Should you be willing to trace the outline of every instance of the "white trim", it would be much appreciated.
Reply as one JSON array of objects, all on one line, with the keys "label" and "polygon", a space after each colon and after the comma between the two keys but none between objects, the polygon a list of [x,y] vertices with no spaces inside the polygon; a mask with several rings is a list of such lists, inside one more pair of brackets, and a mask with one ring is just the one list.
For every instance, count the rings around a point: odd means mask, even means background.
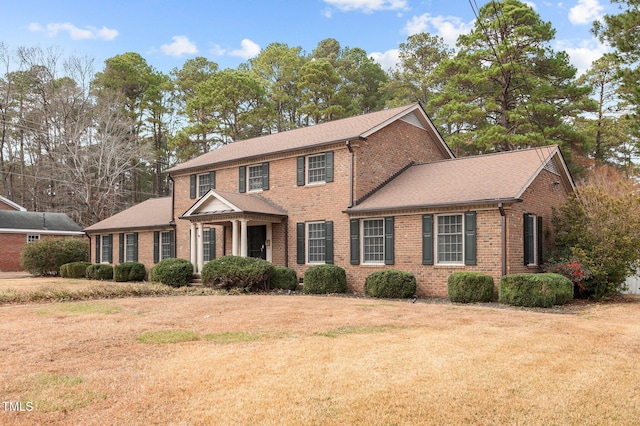
[{"label": "white trim", "polygon": [[[309,261],[309,246],[310,248],[309,239],[310,234],[309,229],[309,225],[315,224],[320,224],[325,225],[327,221],[312,221],[308,222],[305,222],[305,264],[312,265],[326,264],[326,250],[324,254],[325,260],[323,261],[315,261],[313,262]],[[323,239],[323,243],[325,244],[325,250],[326,248],[326,234]]]},{"label": "white trim", "polygon": [[[262,163],[257,164],[246,165],[245,182],[246,193],[258,193],[263,191],[262,182],[263,182],[262,167]],[[251,169],[257,169],[259,170],[260,174],[259,178],[260,180],[260,188],[250,189],[251,177]],[[258,179],[258,177],[253,177],[253,179]]]},{"label": "white trim", "polygon": [[[434,247],[434,265],[441,266],[465,266],[465,217],[464,213],[452,212],[450,213],[446,213],[438,214],[434,215],[434,226],[433,233],[434,237],[433,241]],[[438,239],[439,235],[438,228],[438,219],[445,216],[460,216],[462,220],[461,224],[462,228],[461,235],[462,246],[461,259],[460,261],[439,261],[439,243]]]},{"label": "white trim", "polygon": [[27,209],[16,203],[6,198],[7,197],[0,196],[0,201],[14,208],[18,211],[23,211],[23,212],[27,211]]},{"label": "white trim", "polygon": [[57,235],[84,236],[86,234],[81,231],[64,231],[48,230],[26,229],[4,228],[0,228],[0,233],[22,234],[26,234],[28,233],[32,234]]},{"label": "white trim", "polygon": [[[315,153],[304,156],[305,162],[305,186],[315,186],[322,185],[326,184],[326,152],[319,153]],[[309,182],[309,174],[310,170],[309,161],[311,157],[319,157],[324,156],[325,165],[324,169],[325,171],[325,175],[323,180],[319,180],[314,182]]]},{"label": "white trim", "polygon": [[182,215],[185,218],[192,215],[197,212],[200,207],[213,197],[218,200],[224,204],[229,207],[232,212],[239,213],[243,211],[227,200],[216,192],[215,190],[211,189],[203,196],[190,208]]},{"label": "white trim", "polygon": [[[386,255],[385,250],[385,232],[386,222],[384,217],[374,217],[370,218],[366,218],[360,219],[359,223],[360,231],[360,265],[368,265],[381,266],[385,265],[385,259]],[[374,220],[378,221],[378,220],[382,221],[382,261],[365,261],[364,232],[364,221],[372,221]]]}]

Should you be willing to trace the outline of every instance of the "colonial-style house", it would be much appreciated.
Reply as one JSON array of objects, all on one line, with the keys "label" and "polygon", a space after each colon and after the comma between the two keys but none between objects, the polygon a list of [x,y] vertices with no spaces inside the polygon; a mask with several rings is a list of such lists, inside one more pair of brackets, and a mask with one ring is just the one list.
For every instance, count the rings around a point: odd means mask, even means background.
[{"label": "colonial-style house", "polygon": [[5,272],[23,271],[20,260],[22,249],[27,244],[42,238],[65,237],[84,237],[83,229],[64,213],[36,212],[29,212],[23,207],[4,197],[0,196],[0,271]]},{"label": "colonial-style house", "polygon": [[[308,267],[318,264],[335,264],[345,268],[350,289],[361,293],[367,275],[389,267],[413,273],[417,279],[419,295],[445,296],[447,276],[456,271],[481,271],[498,279],[506,273],[537,271],[552,240],[551,210],[574,191],[574,184],[558,147],[552,146],[456,159],[419,104],[414,104],[228,144],[167,170],[174,186],[171,198],[150,200],[85,229],[93,240],[92,261],[111,262],[138,258],[149,267],[163,258],[177,256],[191,261],[199,273],[207,261],[223,255],[254,256],[294,269],[301,278]],[[120,252],[118,260],[104,253]],[[162,220],[153,220],[163,210]]]}]

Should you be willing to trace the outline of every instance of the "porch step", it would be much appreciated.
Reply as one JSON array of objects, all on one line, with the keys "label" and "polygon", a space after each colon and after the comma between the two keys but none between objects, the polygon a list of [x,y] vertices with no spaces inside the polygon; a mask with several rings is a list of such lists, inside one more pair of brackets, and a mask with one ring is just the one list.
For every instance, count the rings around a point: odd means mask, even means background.
[{"label": "porch step", "polygon": [[195,286],[202,286],[201,274],[194,274],[190,282],[190,285]]}]

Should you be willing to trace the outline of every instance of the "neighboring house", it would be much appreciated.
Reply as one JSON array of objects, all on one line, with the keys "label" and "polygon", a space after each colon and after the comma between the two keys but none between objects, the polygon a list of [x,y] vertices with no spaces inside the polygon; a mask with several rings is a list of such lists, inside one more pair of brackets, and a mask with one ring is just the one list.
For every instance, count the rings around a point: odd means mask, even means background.
[{"label": "neighboring house", "polygon": [[84,235],[80,226],[63,213],[31,212],[3,197],[0,197],[0,271],[11,272],[23,270],[20,262],[21,252],[24,246],[30,242],[52,237],[83,237]]},{"label": "neighboring house", "polygon": [[[353,291],[362,292],[366,276],[378,270],[394,267],[416,275],[419,295],[447,296],[446,278],[455,271],[481,271],[497,279],[507,273],[538,271],[546,249],[553,241],[550,210],[574,191],[574,185],[559,149],[555,146],[456,159],[419,104],[414,104],[242,141],[234,142],[167,170],[174,185],[163,234],[148,227],[143,232],[160,246],[166,237],[167,254],[191,260],[198,273],[208,260],[224,255],[259,256],[277,265],[292,267],[301,278],[308,267],[318,264],[336,264],[346,269],[348,284]],[[114,235],[126,234],[130,224],[120,221],[109,225],[109,220],[131,212],[136,206],[85,230],[104,247],[119,247]],[[95,252],[91,259],[111,263],[114,259]]]}]

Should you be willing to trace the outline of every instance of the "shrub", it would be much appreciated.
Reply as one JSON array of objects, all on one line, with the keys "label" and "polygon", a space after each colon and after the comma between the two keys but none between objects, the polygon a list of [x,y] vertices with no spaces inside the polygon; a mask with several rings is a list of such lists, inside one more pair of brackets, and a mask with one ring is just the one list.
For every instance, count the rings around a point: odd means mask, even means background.
[{"label": "shrub", "polygon": [[65,264],[60,267],[60,276],[67,278],[86,278],[86,271],[87,267],[91,266],[91,263],[86,261],[81,261],[79,262],[73,262]]},{"label": "shrub", "polygon": [[274,272],[272,280],[273,288],[277,289],[292,290],[296,290],[298,286],[298,278],[296,272],[292,269],[286,267],[282,267],[276,266]]},{"label": "shrub", "polygon": [[146,275],[146,271],[145,267],[142,263],[136,262],[125,262],[114,266],[114,280],[117,282],[122,282],[135,281],[139,282],[144,280]]},{"label": "shrub", "polygon": [[347,291],[346,278],[346,273],[344,269],[338,266],[332,265],[315,265],[306,270],[304,277],[303,293],[317,294],[340,293],[344,293]]},{"label": "shrub", "polygon": [[466,303],[489,302],[493,301],[494,291],[494,281],[492,277],[486,274],[475,272],[457,272],[450,275],[447,282],[449,299],[453,302],[458,303]]},{"label": "shrub", "polygon": [[86,239],[78,238],[44,238],[41,240],[32,242],[24,246],[21,253],[21,263],[23,268],[30,273],[34,275],[55,275],[59,274],[61,265],[73,262],[89,260],[89,244]]},{"label": "shrub", "polygon": [[499,286],[499,301],[502,303],[519,306],[538,307],[550,307],[554,305],[566,304],[573,299],[573,283],[568,279],[562,275],[550,273],[542,274],[516,274],[506,275],[501,278]]},{"label": "shrub", "polygon": [[223,256],[207,263],[204,267],[202,273],[202,279],[203,285],[214,288],[229,290],[233,288],[241,288],[252,291],[269,288],[276,268],[270,263],[265,260],[251,257],[227,256]]},{"label": "shrub", "polygon": [[189,261],[178,258],[168,258],[162,260],[151,269],[149,273],[149,277],[150,281],[154,281],[175,287],[185,286],[190,282],[193,275],[194,266]]},{"label": "shrub", "polygon": [[416,280],[414,275],[403,271],[390,269],[375,272],[366,277],[364,289],[366,295],[381,298],[407,298],[413,296],[416,291]]},{"label": "shrub", "polygon": [[94,280],[113,280],[113,266],[105,264],[94,264],[86,267],[86,274],[87,278]]}]

